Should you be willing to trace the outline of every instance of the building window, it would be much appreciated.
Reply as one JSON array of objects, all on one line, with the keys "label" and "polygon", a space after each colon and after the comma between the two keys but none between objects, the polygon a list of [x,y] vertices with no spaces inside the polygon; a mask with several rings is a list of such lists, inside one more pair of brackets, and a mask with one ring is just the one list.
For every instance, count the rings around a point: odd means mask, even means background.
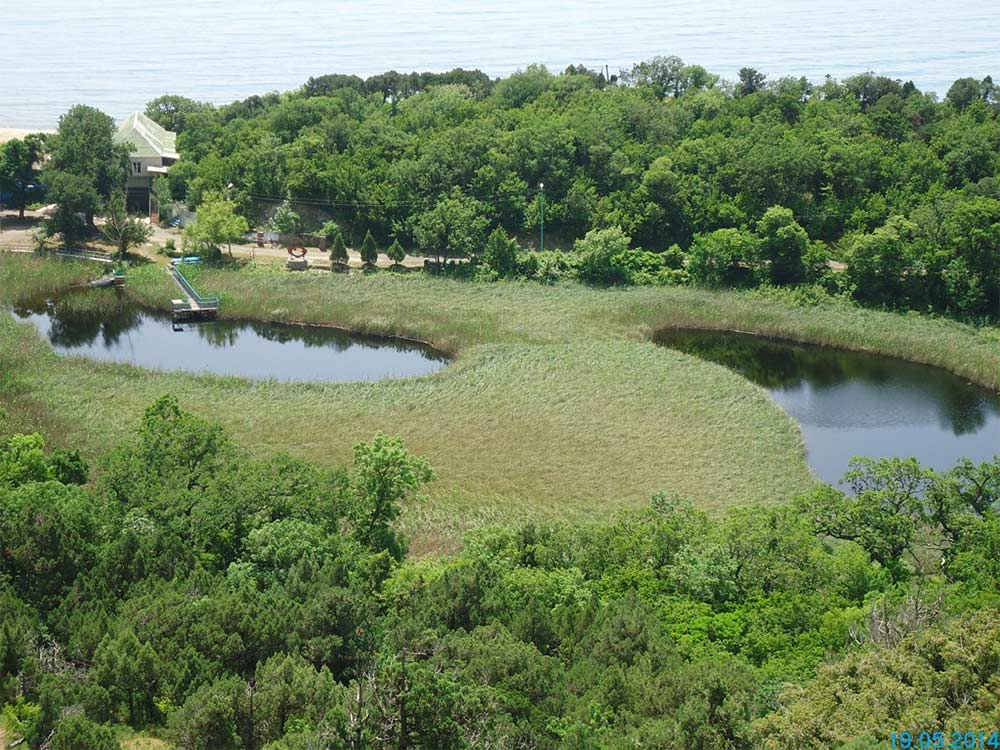
[{"label": "building window", "polygon": [[142,168],[142,166],[140,162],[133,162],[133,166],[134,172],[135,175],[141,174]]}]

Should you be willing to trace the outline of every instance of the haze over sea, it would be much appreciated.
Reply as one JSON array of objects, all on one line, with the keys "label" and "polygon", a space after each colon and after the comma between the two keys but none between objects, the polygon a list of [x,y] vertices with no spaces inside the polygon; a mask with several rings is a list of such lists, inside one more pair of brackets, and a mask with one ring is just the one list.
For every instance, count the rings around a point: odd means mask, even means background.
[{"label": "haze over sea", "polygon": [[939,0],[843,0],[825,3],[788,0],[697,2],[693,0],[508,0],[499,3],[464,0],[353,1],[275,0],[160,0],[153,4],[124,0],[0,0],[0,127],[54,128],[59,115],[74,103],[91,103],[119,119],[159,94],[174,93],[220,104],[268,91],[296,88],[312,75],[339,72],[365,76],[391,69],[440,71],[458,67],[479,68],[496,77],[538,61],[558,71],[573,63],[616,70],[657,54],[674,54],[732,80],[742,66],[756,67],[773,78],[795,74],[820,82],[827,74],[840,78],[871,69],[943,95],[955,77],[1000,75],[1000,6],[991,2],[943,2]]}]

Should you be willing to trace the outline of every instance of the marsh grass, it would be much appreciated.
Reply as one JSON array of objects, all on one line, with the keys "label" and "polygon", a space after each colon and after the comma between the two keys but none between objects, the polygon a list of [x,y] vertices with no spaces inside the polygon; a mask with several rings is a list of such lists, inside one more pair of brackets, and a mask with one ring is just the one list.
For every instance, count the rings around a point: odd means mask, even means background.
[{"label": "marsh grass", "polygon": [[[0,369],[18,386],[16,411],[58,428],[59,439],[98,455],[133,430],[143,409],[162,393],[175,393],[187,409],[222,422],[251,453],[269,456],[278,450],[332,465],[350,462],[350,445],[380,430],[404,437],[411,449],[427,456],[440,474],[424,501],[409,508],[403,522],[419,553],[450,549],[467,529],[489,523],[557,519],[588,523],[620,508],[643,505],[656,490],[677,490],[713,513],[741,503],[782,501],[812,486],[797,425],[762,390],[724,368],[650,343],[650,336],[662,327],[727,328],[901,356],[944,366],[992,386],[1000,363],[994,333],[942,321],[857,310],[834,305],[799,308],[737,294],[716,294],[687,289],[593,290],[573,285],[549,287],[516,283],[477,285],[409,274],[342,275],[199,269],[188,274],[201,294],[220,294],[226,317],[334,325],[370,334],[395,334],[423,340],[456,356],[451,366],[423,378],[347,384],[290,384],[152,371],[57,356],[30,328],[0,315],[0,337],[13,344]],[[165,307],[177,292],[161,268],[146,267],[129,274],[128,293],[144,304]]]},{"label": "marsh grass", "polygon": [[70,287],[84,285],[90,280],[98,278],[104,271],[99,264],[81,260],[57,257],[43,258],[35,255],[4,252],[0,251],[0,304],[12,305],[21,304],[40,299]]}]

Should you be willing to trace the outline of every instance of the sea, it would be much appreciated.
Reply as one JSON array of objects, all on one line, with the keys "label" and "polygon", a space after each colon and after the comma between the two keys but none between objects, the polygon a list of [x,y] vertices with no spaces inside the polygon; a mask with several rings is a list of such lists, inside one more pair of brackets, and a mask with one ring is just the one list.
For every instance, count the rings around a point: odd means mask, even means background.
[{"label": "sea", "polygon": [[943,95],[956,77],[1000,75],[1000,4],[991,1],[893,0],[718,0],[507,0],[501,3],[470,0],[159,0],[153,4],[127,0],[0,0],[0,128],[54,128],[60,114],[77,102],[95,106],[120,119],[160,94],[171,93],[220,104],[265,92],[297,88],[310,77],[334,72],[366,76],[388,70],[442,71],[458,67],[477,68],[498,77],[540,62],[556,72],[573,63],[614,72],[655,55],[676,55],[731,80],[742,66],[754,67],[771,77],[804,76],[815,82],[872,70]]}]

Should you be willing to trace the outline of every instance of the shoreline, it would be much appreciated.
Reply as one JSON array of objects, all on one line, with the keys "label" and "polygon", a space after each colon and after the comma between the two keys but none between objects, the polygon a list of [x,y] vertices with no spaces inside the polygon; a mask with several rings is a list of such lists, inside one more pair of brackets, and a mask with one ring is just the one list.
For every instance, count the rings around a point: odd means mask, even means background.
[{"label": "shoreline", "polygon": [[22,139],[28,135],[37,134],[56,134],[56,129],[36,128],[26,128],[0,127],[0,144],[16,139]]}]

